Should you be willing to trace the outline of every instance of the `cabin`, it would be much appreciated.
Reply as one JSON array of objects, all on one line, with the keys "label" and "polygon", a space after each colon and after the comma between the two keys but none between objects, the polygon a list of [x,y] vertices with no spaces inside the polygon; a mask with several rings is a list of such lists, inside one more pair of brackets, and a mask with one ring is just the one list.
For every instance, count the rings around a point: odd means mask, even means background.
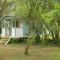
[{"label": "cabin", "polygon": [[17,19],[15,16],[14,18],[11,16],[5,16],[3,17],[2,17],[0,21],[1,23],[1,35],[2,37],[7,36],[11,36],[12,38],[16,38],[27,37],[27,36],[29,29],[29,28],[26,22],[25,22],[21,19]]}]

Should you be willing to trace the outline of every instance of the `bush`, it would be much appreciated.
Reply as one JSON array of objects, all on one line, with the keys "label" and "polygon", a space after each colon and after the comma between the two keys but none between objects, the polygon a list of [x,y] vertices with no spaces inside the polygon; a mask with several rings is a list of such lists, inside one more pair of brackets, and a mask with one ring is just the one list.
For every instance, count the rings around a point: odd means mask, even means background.
[{"label": "bush", "polygon": [[[38,37],[34,38],[33,39],[31,38],[28,42],[28,44],[32,44],[33,46],[33,44],[37,45],[35,44],[40,45],[38,44],[43,45],[59,45],[60,47],[60,39],[55,40],[49,39],[45,39],[47,40],[40,39],[40,37]],[[12,38],[9,43],[10,44],[17,44],[22,43],[26,44],[27,40],[27,38],[22,38],[16,39],[18,38]]]},{"label": "bush", "polygon": [[15,44],[22,43],[26,43],[26,38],[12,38],[9,43],[10,44]]}]

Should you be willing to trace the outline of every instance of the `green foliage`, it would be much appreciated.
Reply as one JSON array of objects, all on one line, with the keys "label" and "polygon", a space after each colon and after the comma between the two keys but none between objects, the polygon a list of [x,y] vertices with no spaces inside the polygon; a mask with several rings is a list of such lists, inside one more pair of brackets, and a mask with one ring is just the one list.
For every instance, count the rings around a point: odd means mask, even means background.
[{"label": "green foliage", "polygon": [[[0,10],[0,19],[2,16],[9,15],[13,15],[17,17],[17,18],[20,17],[24,18],[25,23],[26,22],[29,22],[28,26],[29,24],[29,32],[32,32],[33,31],[37,34],[36,30],[37,31],[38,31],[41,36],[42,34],[42,36],[44,39],[41,39],[43,44],[45,41],[46,40],[47,43],[47,40],[50,41],[50,40],[44,38],[46,38],[46,36],[47,34],[52,37],[53,40],[56,40],[60,38],[59,34],[60,36],[60,1],[52,0],[3,0],[5,1],[1,1],[0,4],[0,8],[2,8],[2,10]],[[37,36],[32,36],[30,40],[29,36],[27,40],[29,40],[26,42],[30,43],[31,40],[32,43],[36,41],[37,42],[41,40],[39,39],[36,39],[35,41],[35,37]],[[38,38],[38,36],[36,37]]]}]

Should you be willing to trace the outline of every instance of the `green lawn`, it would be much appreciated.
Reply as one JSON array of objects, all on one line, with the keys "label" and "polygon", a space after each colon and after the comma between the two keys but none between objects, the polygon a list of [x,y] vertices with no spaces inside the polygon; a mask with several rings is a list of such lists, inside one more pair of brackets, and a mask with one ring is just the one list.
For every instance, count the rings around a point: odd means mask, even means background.
[{"label": "green lawn", "polygon": [[0,60],[60,60],[60,47],[45,47],[35,46],[31,46],[29,50],[29,55],[28,56],[24,55],[25,46],[23,45],[8,45],[6,46],[0,45]]}]

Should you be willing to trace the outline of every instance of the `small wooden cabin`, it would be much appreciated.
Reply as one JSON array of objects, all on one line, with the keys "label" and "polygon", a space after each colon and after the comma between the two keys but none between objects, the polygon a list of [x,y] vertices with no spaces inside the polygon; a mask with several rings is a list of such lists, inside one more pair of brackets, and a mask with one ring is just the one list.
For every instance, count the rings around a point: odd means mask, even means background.
[{"label": "small wooden cabin", "polygon": [[14,20],[13,17],[9,16],[6,16],[2,18],[1,21],[1,31],[2,31],[1,35],[2,37],[7,36],[11,36],[13,38],[17,38],[26,37],[28,33],[28,25],[24,22],[23,21],[23,20],[15,18]]}]

